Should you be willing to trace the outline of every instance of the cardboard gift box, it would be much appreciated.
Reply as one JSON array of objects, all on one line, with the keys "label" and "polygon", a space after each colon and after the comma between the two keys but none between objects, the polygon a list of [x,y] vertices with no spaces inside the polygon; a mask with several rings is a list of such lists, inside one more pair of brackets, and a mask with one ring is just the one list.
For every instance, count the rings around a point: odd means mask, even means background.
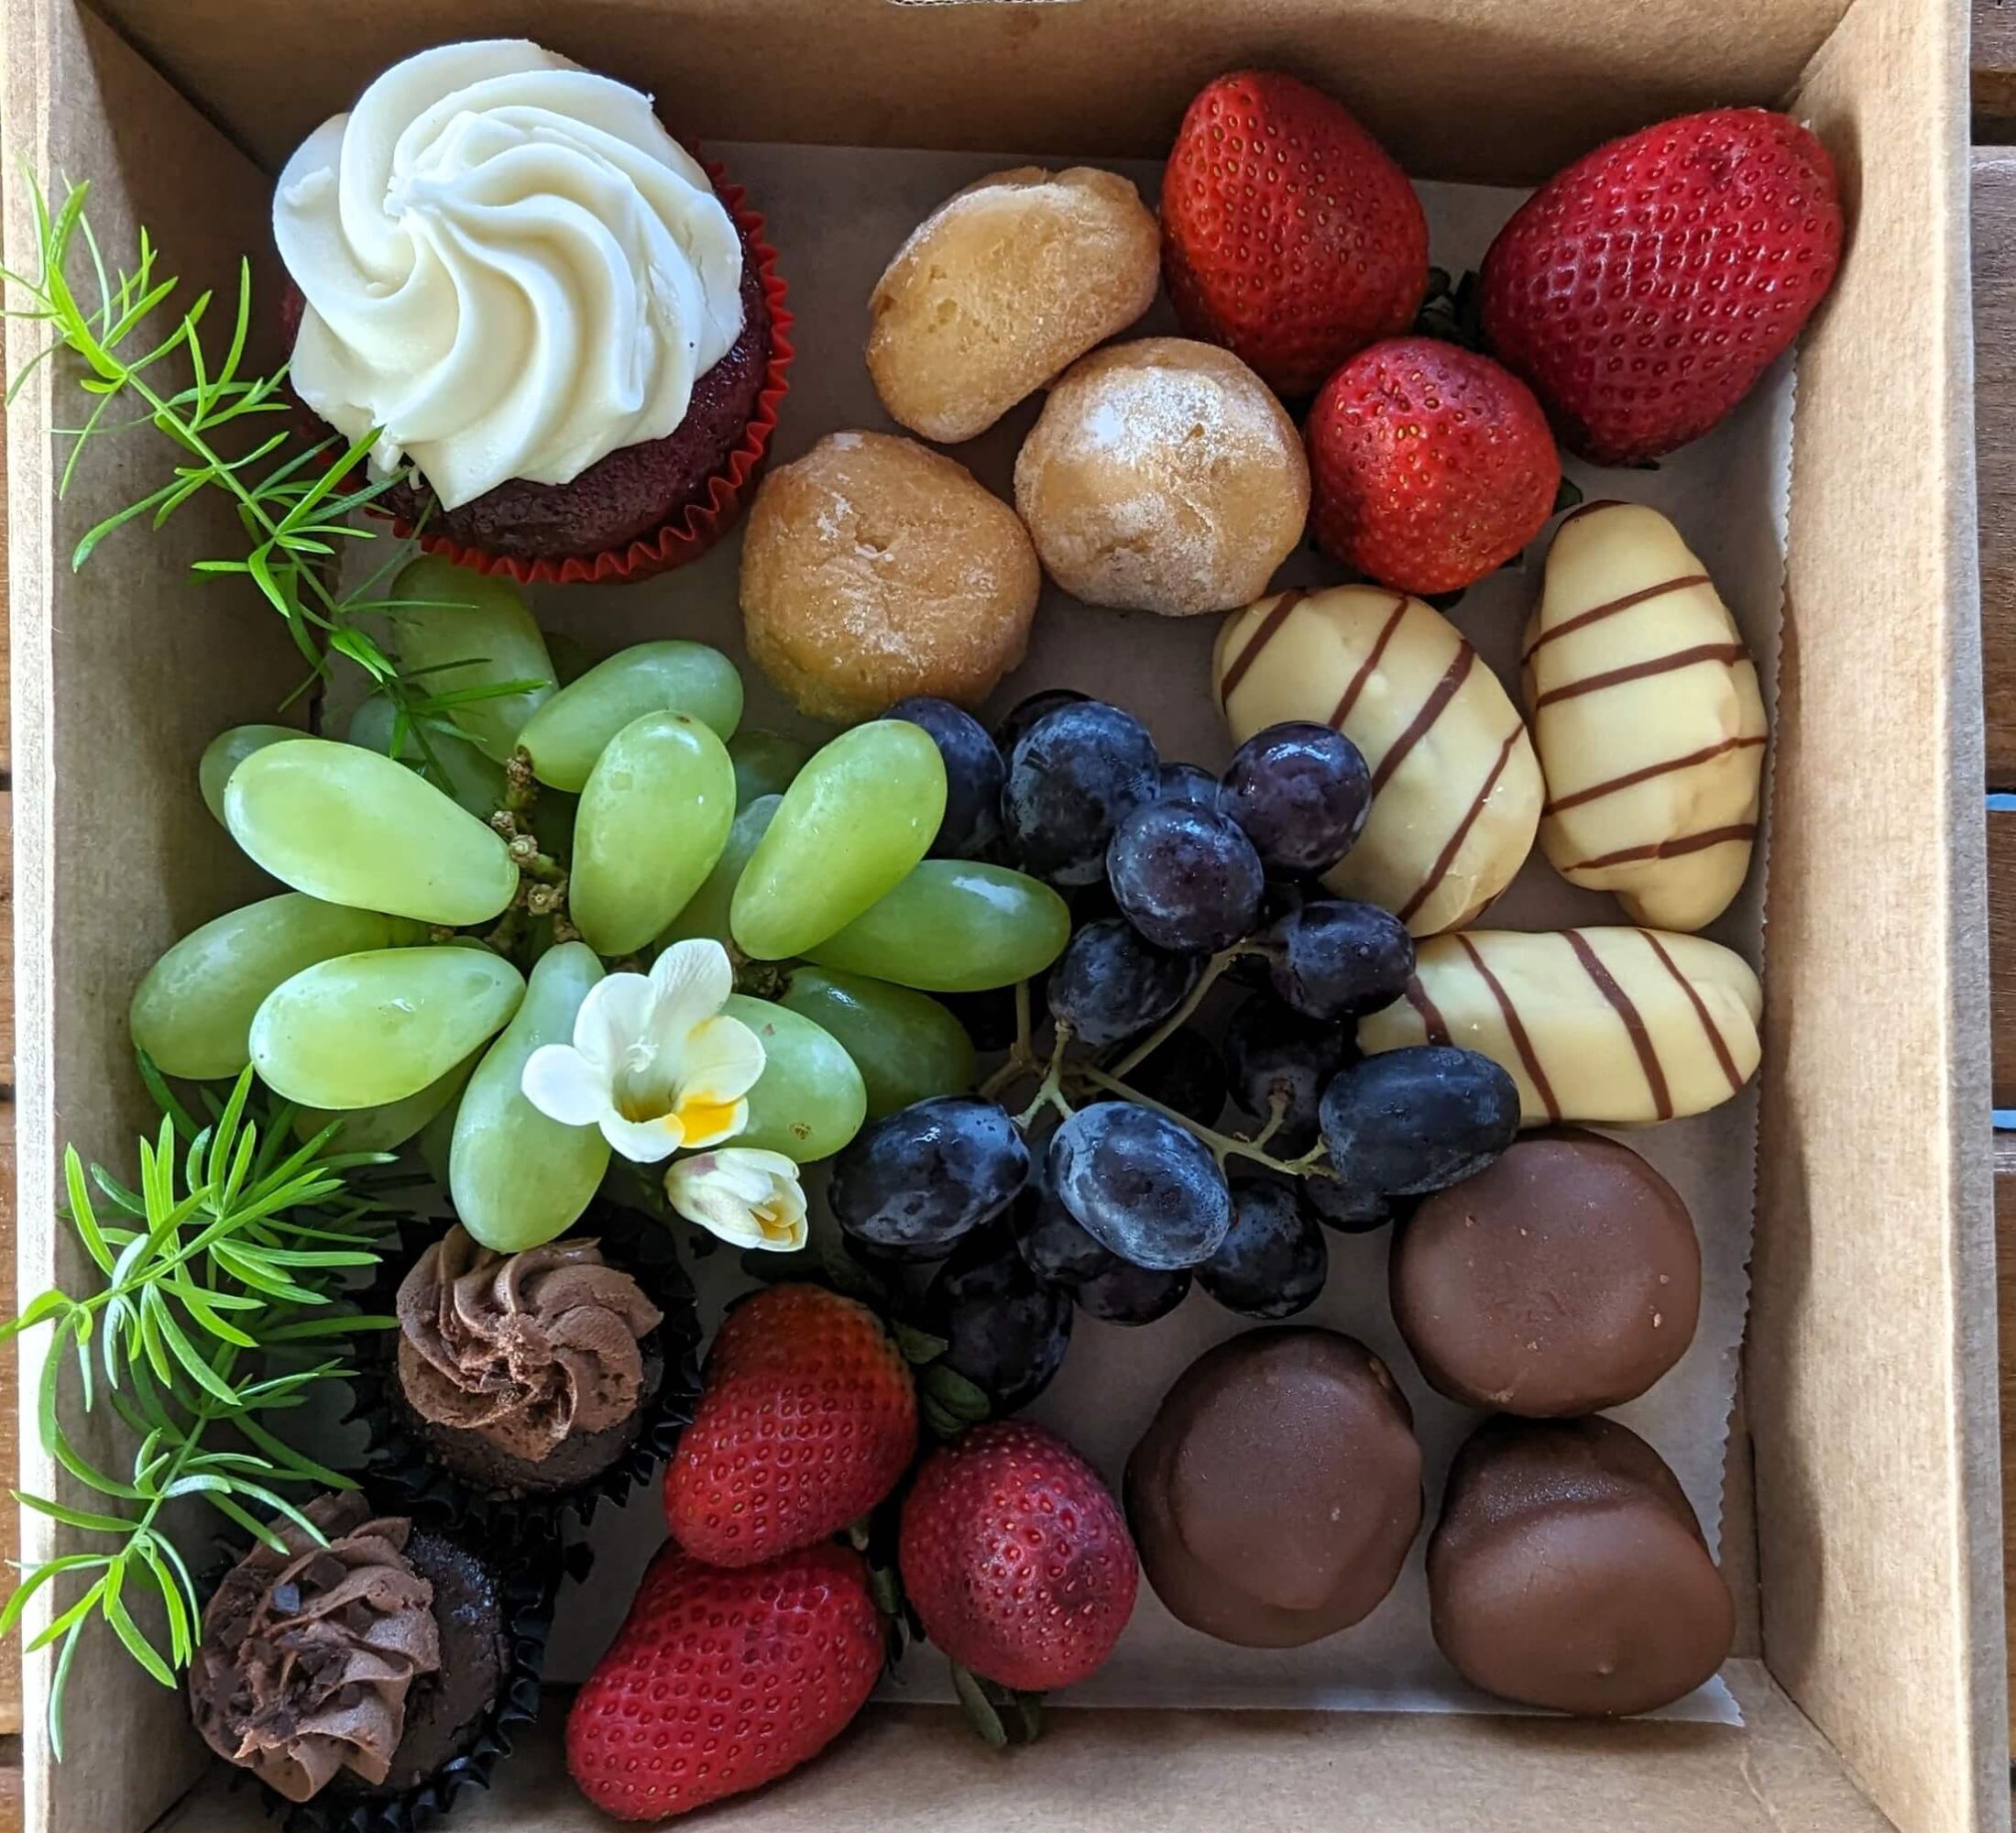
[{"label": "cardboard gift box", "polygon": [[[147,224],[187,279],[227,283],[242,250],[266,258],[270,176],[301,136],[402,54],[457,36],[526,34],[669,99],[703,138],[1157,157],[1194,88],[1232,64],[1278,63],[1331,87],[1417,176],[1528,185],[1608,134],[1715,102],[1781,104],[1813,123],[1839,164],[1852,228],[1841,280],[1801,346],[1773,788],[1767,1025],[1752,1309],[1723,1548],[1745,1626],[1731,1675],[1744,1728],[1373,1714],[1084,1712],[1057,1714],[1043,1748],[1003,1762],[969,1741],[946,1712],[880,1707],[819,1766],[728,1811],[750,1828],[1318,1827],[1404,1829],[1998,1829],[2009,1819],[1999,1514],[1967,218],[1966,0],[1754,0],[1747,6],[1530,0],[579,0],[561,10],[515,1],[7,0],[4,44],[7,152],[31,171],[92,180],[93,222],[111,244]],[[126,1035],[130,988],[167,944],[257,882],[188,786],[188,763],[218,729],[280,700],[300,661],[267,607],[187,570],[233,538],[224,510],[194,503],[161,535],[71,570],[77,536],[156,482],[158,452],[117,446],[60,502],[50,428],[69,418],[44,369],[23,393],[6,443],[16,780],[21,1292],[74,1272],[75,1239],[55,1220],[61,1142],[103,1151],[149,1118]],[[49,1658],[28,1660],[25,1763],[30,1833],[236,1832],[267,1824],[254,1795],[209,1781],[183,1708],[104,1637],[86,1640],[71,1679],[66,1761],[53,1763],[41,1726]],[[514,1833],[601,1825],[568,1787],[550,1725],[462,1825]],[[27,191],[8,170],[6,263],[34,267]],[[24,1487],[66,1494],[36,1434],[32,1383],[24,1396]],[[37,348],[35,326],[9,326],[10,372]],[[28,1517],[26,1557],[56,1551],[47,1520]]]}]

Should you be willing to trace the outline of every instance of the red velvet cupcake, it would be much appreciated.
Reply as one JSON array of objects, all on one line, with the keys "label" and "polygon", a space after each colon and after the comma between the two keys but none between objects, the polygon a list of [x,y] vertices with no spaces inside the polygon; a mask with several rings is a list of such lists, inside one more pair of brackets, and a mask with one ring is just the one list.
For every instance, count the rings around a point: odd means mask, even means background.
[{"label": "red velvet cupcake", "polygon": [[394,67],[304,143],[284,170],[275,197],[275,236],[301,299],[291,379],[306,406],[350,440],[379,428],[375,467],[411,467],[382,504],[432,552],[522,580],[634,577],[695,558],[734,521],[766,451],[792,349],[773,256],[740,192],[674,142],[640,91],[585,71],[522,39],[441,46]]}]

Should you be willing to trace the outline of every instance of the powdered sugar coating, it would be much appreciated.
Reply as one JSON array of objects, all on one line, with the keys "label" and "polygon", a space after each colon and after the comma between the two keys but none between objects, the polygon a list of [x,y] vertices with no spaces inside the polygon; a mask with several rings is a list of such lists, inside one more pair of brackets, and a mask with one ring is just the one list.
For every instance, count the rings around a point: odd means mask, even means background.
[{"label": "powdered sugar coating", "polygon": [[751,510],[742,554],[740,598],[750,654],[804,712],[844,722],[869,718],[909,695],[932,695],[971,708],[1024,656],[1040,586],[1036,556],[1016,515],[954,461],[900,436],[849,431],[827,435],[796,462],[771,472]]},{"label": "powdered sugar coating", "polygon": [[926,437],[951,444],[974,437],[1084,353],[1139,319],[1155,299],[1158,278],[1157,223],[1128,180],[1088,167],[1055,172],[1024,166],[990,176],[959,191],[931,213],[899,249],[871,294],[867,363],[879,396],[894,420]]},{"label": "powdered sugar coating", "polygon": [[1216,346],[1178,338],[1149,338],[1104,349],[1079,362],[1060,379],[1017,458],[1015,501],[1047,572],[1066,590],[1087,603],[1178,616],[1222,611],[1257,598],[1302,535],[1309,505],[1309,471],[1297,429],[1270,390],[1240,360]]}]

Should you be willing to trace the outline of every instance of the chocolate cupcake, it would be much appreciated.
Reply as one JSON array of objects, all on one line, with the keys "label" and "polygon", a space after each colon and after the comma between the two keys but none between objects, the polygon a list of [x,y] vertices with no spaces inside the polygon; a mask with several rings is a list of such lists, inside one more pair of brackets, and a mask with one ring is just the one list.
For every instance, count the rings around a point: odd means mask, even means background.
[{"label": "chocolate cupcake", "polygon": [[583,1218],[581,1233],[509,1256],[478,1246],[457,1223],[422,1247],[411,1229],[380,1280],[371,1308],[390,1310],[399,1321],[373,1366],[357,1378],[357,1410],[373,1434],[372,1468],[423,1520],[479,1521],[569,1504],[585,1520],[604,1494],[619,1501],[668,1456],[696,1398],[697,1322],[693,1295],[666,1230],[600,1203]]},{"label": "chocolate cupcake", "polygon": [[290,378],[305,405],[349,441],[379,428],[371,463],[382,473],[410,461],[415,473],[380,500],[433,552],[524,580],[632,577],[693,558],[730,524],[766,449],[791,353],[783,289],[758,216],[666,132],[645,94],[520,38],[444,45],[394,65],[302,144],[284,170],[274,200],[275,239],[301,296]]},{"label": "chocolate cupcake", "polygon": [[275,1523],[285,1551],[258,1543],[222,1578],[206,1607],[188,1685],[195,1727],[212,1749],[293,1806],[290,1828],[394,1828],[426,1825],[467,1787],[484,1785],[517,1727],[535,1716],[558,1540],[535,1526],[508,1559],[375,1509],[360,1492],[323,1495],[303,1510],[328,1542],[322,1546],[294,1522]]}]

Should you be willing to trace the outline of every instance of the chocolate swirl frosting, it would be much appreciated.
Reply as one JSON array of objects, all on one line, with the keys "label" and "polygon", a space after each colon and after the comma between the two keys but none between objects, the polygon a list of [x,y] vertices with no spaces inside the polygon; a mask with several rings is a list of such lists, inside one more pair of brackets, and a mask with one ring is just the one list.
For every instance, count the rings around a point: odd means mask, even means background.
[{"label": "chocolate swirl frosting", "polygon": [[345,1767],[373,1784],[384,1782],[404,1729],[407,1692],[415,1677],[439,1671],[441,1655],[432,1586],[403,1557],[411,1524],[401,1518],[373,1518],[362,1496],[352,1493],[320,1497],[304,1510],[330,1542],[320,1548],[297,1526],[279,1524],[286,1553],[257,1545],[225,1576],[204,1611],[202,1641],[191,1666],[190,1689],[194,1723],[209,1746],[293,1802],[308,1801]]},{"label": "chocolate swirl frosting", "polygon": [[645,1374],[640,1343],[662,1320],[631,1276],[608,1265],[594,1240],[564,1240],[507,1257],[480,1246],[458,1224],[425,1252],[401,1283],[395,1306],[401,1332],[398,1353],[399,1376],[408,1401],[421,1416],[441,1425],[475,1432],[510,1455],[537,1464],[575,1432],[598,1432],[628,1419],[641,1402]]}]

